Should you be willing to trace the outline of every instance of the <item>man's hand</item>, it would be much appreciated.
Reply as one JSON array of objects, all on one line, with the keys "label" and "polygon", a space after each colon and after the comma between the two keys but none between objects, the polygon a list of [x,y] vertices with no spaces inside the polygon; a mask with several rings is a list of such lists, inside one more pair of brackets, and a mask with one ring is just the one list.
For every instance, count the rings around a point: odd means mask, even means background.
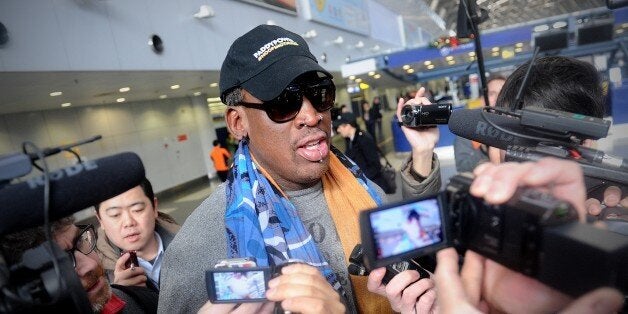
[{"label": "man's hand", "polygon": [[286,266],[281,269],[281,275],[269,281],[269,290],[265,293],[269,301],[281,302],[281,306],[284,311],[296,312],[305,314],[316,313],[345,313],[345,306],[341,301],[339,295],[315,267],[300,263]]},{"label": "man's hand", "polygon": [[372,270],[369,275],[367,285],[368,290],[386,297],[389,301],[393,310],[402,313],[430,313],[435,311],[435,303],[436,293],[434,290],[434,281],[429,278],[421,278],[418,272],[414,270],[406,270],[394,276],[387,285],[381,283],[386,271],[383,267]]},{"label": "man's hand", "polygon": [[[622,191],[620,187],[614,186],[610,186],[605,189],[603,198],[604,197],[603,201],[604,207],[615,207],[620,206],[628,209],[628,195],[622,199]],[[586,201],[586,207],[588,215],[598,216],[603,211],[602,202],[594,198],[591,198]]]},{"label": "man's hand", "polygon": [[114,272],[114,284],[122,285],[127,286],[146,286],[147,277],[143,268],[139,266],[133,266],[129,268],[125,268],[125,264],[130,257],[130,253],[126,252],[116,261]]},{"label": "man's hand", "polygon": [[[431,171],[433,150],[439,139],[439,131],[437,127],[427,128],[411,128],[403,126],[401,128],[412,148],[413,167],[415,172],[423,176],[428,176]],[[400,97],[397,108],[397,120],[402,122],[401,117],[402,108],[406,105],[427,105],[431,102],[424,96],[425,92],[425,88],[421,87],[416,94],[415,98],[411,99],[406,102]]]},{"label": "man's hand", "polygon": [[274,305],[276,305],[272,302],[266,302],[244,303],[238,304],[234,303],[222,304],[213,304],[208,300],[198,312],[200,314],[225,314],[230,313],[235,314],[262,313],[266,313],[268,314],[273,313]]}]

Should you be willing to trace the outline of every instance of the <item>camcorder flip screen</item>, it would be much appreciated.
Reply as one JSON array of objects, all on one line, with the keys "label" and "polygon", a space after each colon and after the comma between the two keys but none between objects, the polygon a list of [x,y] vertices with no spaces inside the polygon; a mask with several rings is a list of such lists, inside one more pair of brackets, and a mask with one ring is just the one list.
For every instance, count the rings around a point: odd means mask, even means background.
[{"label": "camcorder flip screen", "polygon": [[441,202],[439,194],[420,199],[400,202],[361,212],[360,216],[361,236],[366,258],[370,268],[381,267],[404,259],[432,253],[447,246],[447,237],[446,233],[447,217],[440,209],[446,206],[440,206]]},{"label": "camcorder flip screen", "polygon": [[256,267],[248,268],[215,268],[206,271],[206,283],[209,300],[213,303],[232,303],[255,302],[261,302],[266,301],[265,295],[271,275],[270,267]]}]

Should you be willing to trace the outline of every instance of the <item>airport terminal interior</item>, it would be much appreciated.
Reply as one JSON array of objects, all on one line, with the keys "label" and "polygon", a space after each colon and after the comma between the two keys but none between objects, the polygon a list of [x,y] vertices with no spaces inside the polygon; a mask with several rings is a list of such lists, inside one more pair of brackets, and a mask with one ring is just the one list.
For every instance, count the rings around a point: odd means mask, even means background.
[{"label": "airport terminal interior", "polygon": [[[450,101],[454,109],[482,107],[483,81],[478,74],[480,61],[487,77],[507,76],[519,65],[531,59],[537,47],[539,56],[560,55],[574,57],[593,64],[599,72],[607,99],[605,120],[613,121],[608,136],[598,142],[598,149],[621,156],[628,156],[628,121],[626,71],[628,11],[624,1],[582,0],[478,0],[469,2],[481,41],[472,39],[469,19],[459,14],[460,2],[451,0],[334,0],[326,1],[290,0],[284,1],[240,0],[121,1],[117,0],[3,0],[0,5],[0,152],[7,154],[22,151],[23,142],[30,141],[42,148],[60,147],[98,136],[99,140],[71,148],[85,161],[128,151],[138,154],[158,195],[162,199],[161,210],[172,213],[180,223],[219,183],[209,154],[214,138],[226,145],[228,134],[224,119],[225,105],[220,101],[218,85],[222,61],[232,41],[259,24],[279,25],[302,36],[321,65],[333,74],[336,87],[336,107],[345,106],[358,117],[362,115],[361,102],[381,98],[382,129],[377,131],[377,145],[396,168],[409,153],[409,146],[395,122],[394,109],[399,98],[424,86],[432,101]],[[443,183],[456,172],[452,145],[455,137],[445,125],[439,125],[440,139],[436,151],[441,161]],[[46,158],[49,168],[56,169],[77,163],[75,154],[63,152]],[[93,219],[93,212],[88,209],[76,214],[79,219]],[[343,151],[345,142],[336,134],[332,142]],[[13,180],[21,180],[37,174],[36,170]],[[401,199],[399,189],[393,198]]]},{"label": "airport terminal interior", "polygon": [[[616,165],[628,156],[628,0],[79,0],[0,0],[0,209],[11,207],[12,213],[43,202],[44,194],[36,196],[30,191],[43,185],[42,168],[48,168],[53,183],[66,190],[62,202],[50,205],[53,210],[73,215],[77,223],[99,225],[94,209],[100,195],[82,195],[82,188],[104,191],[116,180],[82,177],[81,171],[96,164],[119,177],[135,171],[123,161],[128,151],[139,158],[158,199],[158,209],[183,226],[194,210],[222,183],[210,154],[216,141],[233,154],[238,146],[237,140],[229,134],[225,117],[227,106],[221,99],[221,68],[233,41],[259,25],[277,25],[302,37],[318,64],[332,75],[336,93],[330,119],[340,121],[352,112],[359,129],[374,138],[382,166],[388,163],[396,170],[396,190],[388,195],[389,201],[403,201],[400,169],[413,150],[404,133],[409,127],[439,132],[434,151],[440,164],[441,192],[461,168],[461,159],[456,160],[457,129],[470,128],[466,134],[481,135],[466,142],[477,151],[488,150],[480,141],[521,143],[509,147],[509,159],[534,160],[549,155],[579,161],[596,158],[595,165],[608,170],[620,182],[626,182],[626,164]],[[455,114],[497,105],[499,89],[492,94],[489,82],[504,81],[525,63],[553,56],[570,57],[591,65],[597,73],[603,97],[604,114],[599,119],[576,113],[528,110],[524,126],[523,110],[514,111],[514,106],[498,109],[502,123],[515,127],[510,133],[488,124],[487,113],[466,116],[484,119],[477,122],[459,118],[456,126],[447,120]],[[440,108],[436,119],[428,109],[409,113],[410,121],[399,122],[399,108],[422,88],[432,108]],[[329,131],[331,144],[343,152],[351,145],[335,125]],[[595,157],[577,155],[572,148],[586,142],[580,139],[595,140]],[[298,83],[301,101],[309,95],[305,91],[305,83]],[[7,188],[21,185],[25,190],[6,194]],[[302,145],[312,153],[319,143]],[[512,133],[518,131],[522,141],[512,140]],[[518,94],[529,88],[523,79]],[[271,42],[257,52],[265,53]],[[380,113],[379,123],[370,123]],[[575,124],[579,129],[564,131]],[[529,131],[535,137],[520,134]],[[533,141],[535,146],[522,146]]]}]

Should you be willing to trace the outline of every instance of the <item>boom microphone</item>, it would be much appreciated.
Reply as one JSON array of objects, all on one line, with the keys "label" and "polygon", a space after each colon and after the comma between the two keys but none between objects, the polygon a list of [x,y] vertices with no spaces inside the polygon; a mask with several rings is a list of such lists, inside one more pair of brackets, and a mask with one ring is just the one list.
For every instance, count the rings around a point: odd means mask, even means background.
[{"label": "boom microphone", "polygon": [[[483,108],[478,109],[462,109],[454,110],[451,114],[448,125],[451,132],[461,137],[476,141],[487,145],[505,150],[512,145],[528,147],[532,147],[537,145],[538,141],[528,139],[515,136],[502,131],[492,126],[486,121],[482,115]],[[528,129],[520,125],[520,119],[500,115],[487,112],[483,115],[494,124],[504,129],[518,133],[546,138],[549,140],[567,141],[565,139],[553,137],[535,130]]]},{"label": "boom microphone", "polygon": [[[145,171],[141,160],[136,153],[126,152],[78,164],[50,172],[50,201],[49,205],[50,219],[53,220],[65,217],[122,193],[140,184],[145,176]],[[24,182],[5,186],[0,191],[0,203],[2,207],[0,211],[0,235],[27,228],[43,225],[44,183],[44,175],[31,178]]]}]

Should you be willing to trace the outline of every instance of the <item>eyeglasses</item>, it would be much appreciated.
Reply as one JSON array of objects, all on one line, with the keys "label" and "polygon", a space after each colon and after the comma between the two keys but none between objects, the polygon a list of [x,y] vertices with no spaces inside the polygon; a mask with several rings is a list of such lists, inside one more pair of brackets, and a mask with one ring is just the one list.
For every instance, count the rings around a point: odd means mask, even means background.
[{"label": "eyeglasses", "polygon": [[286,87],[279,96],[269,101],[261,103],[256,103],[240,102],[239,105],[249,108],[264,110],[270,119],[276,123],[283,123],[291,120],[295,118],[301,109],[303,101],[303,97],[307,98],[318,112],[322,112],[332,109],[335,98],[335,85],[331,79],[323,79],[315,83],[310,82],[306,83],[292,83]]},{"label": "eyeglasses", "polygon": [[89,224],[90,225],[76,225],[81,230],[78,236],[74,241],[73,246],[70,250],[66,250],[72,261],[74,267],[76,267],[76,259],[74,253],[76,251],[78,251],[85,255],[88,255],[95,250],[96,244],[97,236],[93,225]]}]

